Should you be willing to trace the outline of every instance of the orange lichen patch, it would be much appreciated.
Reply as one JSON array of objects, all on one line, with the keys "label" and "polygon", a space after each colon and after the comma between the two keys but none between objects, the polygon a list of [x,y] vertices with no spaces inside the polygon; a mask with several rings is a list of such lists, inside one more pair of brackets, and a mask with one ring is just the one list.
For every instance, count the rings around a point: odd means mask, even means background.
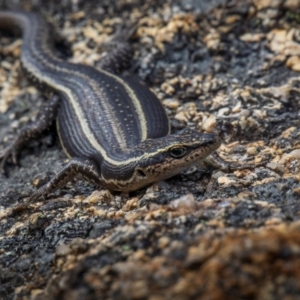
[{"label": "orange lichen patch", "polygon": [[[85,270],[84,283],[91,287],[95,287],[96,294],[109,296],[116,295],[120,298],[138,299],[147,296],[150,290],[153,298],[154,294],[158,299],[167,291],[170,298],[177,299],[211,299],[215,300],[248,298],[261,299],[263,295],[267,295],[269,300],[273,293],[287,293],[291,288],[296,293],[300,292],[300,223],[296,222],[289,225],[281,223],[280,219],[272,218],[265,223],[269,226],[255,230],[235,229],[225,231],[220,229],[208,231],[203,235],[196,238],[193,242],[183,243],[179,241],[171,240],[165,236],[160,237],[157,245],[162,249],[151,260],[147,254],[152,249],[142,249],[135,253],[125,247],[124,251],[129,255],[127,260],[118,262],[113,265],[106,265],[102,267],[85,269],[85,266],[92,257],[96,257],[105,251],[117,251],[107,248],[110,243],[96,242],[92,252],[88,251],[75,259],[82,267],[71,268],[75,261],[73,246],[69,247],[63,256],[56,261],[56,267],[64,268],[65,272],[54,277],[48,282],[48,290],[55,294],[54,287],[69,296],[75,286],[68,289],[56,284],[63,281],[68,282],[79,270]],[[124,234],[129,236],[134,233],[135,227],[124,228]],[[175,258],[181,253],[181,259]],[[113,270],[113,278],[109,275]],[[100,282],[100,286],[95,286]]]},{"label": "orange lichen patch", "polygon": [[284,155],[283,155],[282,159],[285,163],[286,159],[291,159],[295,158],[299,160],[300,160],[300,149],[294,149],[294,150]]},{"label": "orange lichen patch", "polygon": [[281,136],[284,138],[289,138],[292,133],[298,128],[295,127],[291,127],[289,128],[282,133]]},{"label": "orange lichen patch", "polygon": [[83,18],[86,16],[86,12],[84,11],[80,11],[72,13],[71,12],[68,16],[68,19],[71,20],[75,21]]},{"label": "orange lichen patch", "polygon": [[241,16],[239,15],[231,15],[227,17],[226,17],[225,21],[224,19],[225,24],[231,24],[235,23],[241,19]]},{"label": "orange lichen patch", "polygon": [[273,182],[273,181],[276,182],[276,181],[279,177],[279,175],[275,175],[277,176],[272,176],[268,178],[266,178],[262,180],[258,180],[253,183],[253,186],[262,185],[263,185]]},{"label": "orange lichen patch", "polygon": [[17,234],[19,231],[20,230],[25,228],[26,226],[26,224],[22,222],[18,222],[14,224],[6,233],[9,237],[10,236]]},{"label": "orange lichen patch", "polygon": [[[245,296],[259,296],[263,293],[268,293],[270,284],[276,289],[278,288],[273,281],[279,274],[282,278],[280,286],[284,286],[291,278],[298,278],[298,283],[294,281],[296,289],[300,289],[299,281],[300,275],[299,269],[300,265],[299,254],[300,256],[300,232],[299,223],[296,223],[291,226],[282,224],[271,229],[262,229],[257,232],[245,232],[234,234],[229,234],[213,245],[210,239],[206,240],[202,240],[198,247],[202,249],[206,247],[207,252],[205,257],[211,256],[206,262],[200,256],[197,262],[194,259],[194,268],[198,263],[199,269],[195,272],[199,275],[194,277],[198,283],[200,288],[193,289],[204,296],[208,296],[212,299],[221,299],[233,291],[237,292],[240,297]],[[288,252],[282,252],[284,248]],[[205,263],[201,266],[201,262]]]},{"label": "orange lichen patch", "polygon": [[180,15],[176,15],[173,17],[172,18],[168,24],[168,29],[171,31],[176,32],[180,29],[181,30],[186,34],[193,32],[195,32],[200,29],[199,28],[198,24],[197,24],[195,15],[191,14],[178,14]]},{"label": "orange lichen patch", "polygon": [[[195,19],[195,16],[191,14],[179,14],[181,15],[176,15],[172,17],[166,25],[167,26],[163,26],[160,20],[148,18],[143,18],[140,22],[140,24],[145,24],[145,26],[140,26],[137,31],[137,36],[141,37],[146,35],[151,37],[154,41],[154,45],[158,48],[163,52],[164,51],[164,47],[163,43],[170,42],[174,37],[176,33],[180,30],[186,34],[197,32],[199,28]],[[153,26],[155,23],[156,27]]]},{"label": "orange lichen patch", "polygon": [[[257,232],[245,232],[238,234],[229,234],[216,243],[212,243],[210,239],[203,239],[197,248],[192,252],[198,254],[198,259],[192,258],[191,253],[187,258],[187,263],[194,267],[199,266],[194,272],[194,280],[198,282],[199,289],[195,281],[193,295],[197,292],[203,296],[208,296],[212,299],[222,299],[235,291],[239,296],[253,296],[268,291],[268,285],[276,287],[272,282],[279,273],[283,278],[281,286],[288,282],[289,278],[300,278],[299,266],[300,244],[300,237],[299,224],[295,226],[282,225],[269,230],[262,229]],[[290,251],[286,257],[282,252],[283,248]],[[300,285],[296,283],[296,287],[299,289]],[[295,265],[290,264],[292,260]],[[205,251],[201,251],[204,247]],[[189,279],[185,278],[184,281]]]},{"label": "orange lichen patch", "polygon": [[186,123],[195,116],[196,116],[197,112],[197,110],[196,106],[194,102],[188,102],[178,108],[175,116],[173,117],[178,121]]},{"label": "orange lichen patch", "polygon": [[15,57],[19,57],[21,52],[22,39],[17,39],[12,43],[6,46],[2,47],[1,52],[4,55],[11,55]]},{"label": "orange lichen patch", "polygon": [[289,174],[284,174],[283,177],[286,178],[292,178],[298,181],[299,183],[300,181],[300,174],[295,174],[287,173]]},{"label": "orange lichen patch", "polygon": [[177,109],[180,105],[180,101],[176,99],[170,99],[172,98],[163,100],[163,105],[171,109]]},{"label": "orange lichen patch", "polygon": [[123,205],[122,210],[126,212],[127,211],[129,211],[137,208],[138,207],[139,199],[138,197],[135,197],[126,201],[125,205]]},{"label": "orange lichen patch", "polygon": [[169,84],[166,82],[165,82],[161,85],[161,89],[165,94],[169,95],[173,95],[175,93],[175,89]]},{"label": "orange lichen patch", "polygon": [[86,213],[89,213],[94,216],[99,216],[97,217],[103,218],[107,217],[107,210],[102,209],[98,209],[95,207],[91,207],[87,209],[86,208]]},{"label": "orange lichen patch", "polygon": [[218,184],[222,186],[223,187],[236,186],[236,187],[240,185],[234,178],[230,178],[225,176],[222,176],[218,178]]},{"label": "orange lichen patch", "polygon": [[[274,151],[273,149],[268,148],[267,149],[264,141],[256,141],[252,143],[248,143],[245,147],[245,154],[241,156],[240,154],[236,154],[235,155],[234,150],[242,144],[239,142],[235,142],[228,144],[222,144],[218,150],[218,152],[222,158],[222,159],[240,164],[246,163],[250,163],[259,164],[264,161],[266,156],[270,155],[275,156]],[[264,147],[264,149],[262,150],[258,150],[262,148],[260,147]],[[251,158],[251,161],[248,160]],[[240,171],[243,172],[243,170]]]},{"label": "orange lichen patch", "polygon": [[292,56],[289,58],[288,59],[286,63],[287,67],[290,67],[292,70],[297,71],[299,72],[300,70],[300,58],[297,56]]},{"label": "orange lichen patch", "polygon": [[211,29],[210,33],[205,36],[204,41],[208,49],[213,50],[217,50],[219,46],[221,38],[221,36],[219,32],[213,29]]},{"label": "orange lichen patch", "polygon": [[111,193],[107,190],[102,190],[100,191],[95,191],[89,196],[82,202],[86,203],[94,204],[101,201],[102,202],[110,203],[113,199],[113,197]]},{"label": "orange lichen patch", "polygon": [[244,41],[245,42],[260,42],[265,36],[264,34],[258,33],[254,34],[256,33],[246,33],[240,36],[240,40]]},{"label": "orange lichen patch", "polygon": [[286,66],[290,68],[295,71],[300,71],[300,64],[299,60],[300,50],[300,45],[294,40],[294,36],[299,34],[295,27],[290,29],[274,29],[267,34],[268,42],[269,40],[269,46],[270,50],[277,54],[285,56],[289,56],[286,62]]},{"label": "orange lichen patch", "polygon": [[281,0],[253,0],[253,4],[254,4],[257,10],[260,10],[268,8],[278,8],[283,1]]},{"label": "orange lichen patch", "polygon": [[287,0],[283,2],[284,7],[291,10],[295,10],[298,9],[300,5],[300,1],[298,0]]},{"label": "orange lichen patch", "polygon": [[277,99],[281,99],[286,100],[288,97],[290,93],[291,89],[291,83],[287,83],[289,84],[285,84],[278,87],[279,86],[273,86],[265,88],[257,89],[258,92],[264,94],[262,95],[271,96]]},{"label": "orange lichen patch", "polygon": [[209,115],[208,117],[204,118],[204,120],[202,122],[201,127],[203,130],[204,131],[209,132],[213,132],[217,125],[217,121],[215,116],[213,115]]},{"label": "orange lichen patch", "polygon": [[2,71],[2,78],[3,82],[1,82],[0,83],[2,83],[2,88],[0,92],[0,112],[2,113],[6,112],[9,107],[10,103],[19,95],[23,92],[22,91],[18,85],[18,78],[20,70],[20,66],[19,62],[15,62],[14,64],[9,66],[10,72],[7,76],[5,71]]}]

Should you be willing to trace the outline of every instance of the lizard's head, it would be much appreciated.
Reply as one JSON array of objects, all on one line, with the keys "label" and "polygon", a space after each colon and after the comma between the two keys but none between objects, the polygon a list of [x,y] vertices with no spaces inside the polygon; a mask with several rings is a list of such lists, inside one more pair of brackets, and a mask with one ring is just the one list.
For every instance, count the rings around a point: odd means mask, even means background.
[{"label": "lizard's head", "polygon": [[200,133],[194,130],[188,128],[173,134],[155,139],[149,139],[144,141],[131,151],[127,160],[124,161],[122,168],[124,171],[124,176],[120,176],[119,179],[113,178],[109,179],[113,185],[107,186],[113,190],[128,191],[136,190],[154,182],[166,179],[173,176],[190,167],[196,163],[204,159],[216,150],[220,145],[220,140],[215,134],[210,134]]}]

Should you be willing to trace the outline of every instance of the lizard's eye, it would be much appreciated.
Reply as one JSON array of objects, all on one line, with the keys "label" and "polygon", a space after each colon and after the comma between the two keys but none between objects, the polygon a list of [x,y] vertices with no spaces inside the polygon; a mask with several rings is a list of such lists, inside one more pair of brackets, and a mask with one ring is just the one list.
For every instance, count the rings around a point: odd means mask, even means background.
[{"label": "lizard's eye", "polygon": [[183,157],[186,152],[186,148],[182,147],[173,147],[175,148],[171,148],[169,151],[170,155],[175,158],[179,158]]}]

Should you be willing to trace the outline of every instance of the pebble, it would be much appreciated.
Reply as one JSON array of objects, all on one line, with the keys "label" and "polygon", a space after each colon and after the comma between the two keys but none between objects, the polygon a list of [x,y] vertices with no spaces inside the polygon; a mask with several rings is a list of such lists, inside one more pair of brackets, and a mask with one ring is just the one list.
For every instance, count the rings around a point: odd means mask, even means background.
[{"label": "pebble", "polygon": [[182,112],[177,113],[174,118],[179,121],[181,122],[185,122],[185,124],[188,120],[187,114],[185,112],[181,111]]},{"label": "pebble", "polygon": [[239,15],[233,15],[226,17],[226,19],[224,20],[226,24],[232,24],[240,20],[241,18],[241,16]]},{"label": "pebble", "polygon": [[275,8],[279,7],[279,6],[282,2],[282,0],[253,0],[253,4],[254,4],[257,10],[262,10],[266,8]]},{"label": "pebble", "polygon": [[137,208],[138,207],[139,199],[140,198],[135,197],[134,198],[127,200],[126,204],[122,207],[122,210],[125,211],[129,211]]},{"label": "pebble", "polygon": [[218,183],[219,184],[223,186],[223,187],[227,187],[235,185],[237,182],[238,181],[231,179],[233,178],[229,178],[225,176],[222,176],[217,179]]},{"label": "pebble", "polygon": [[247,154],[251,156],[256,156],[254,155],[258,154],[258,148],[256,147],[249,147],[247,150]]},{"label": "pebble", "polygon": [[283,6],[287,9],[293,11],[299,8],[300,6],[300,0],[286,0],[283,2]]},{"label": "pebble", "polygon": [[263,39],[265,35],[263,34],[253,33],[255,34],[251,33],[247,33],[245,34],[244,34],[240,36],[240,40],[244,41],[245,42],[259,42]]},{"label": "pebble", "polygon": [[265,224],[266,226],[270,226],[277,225],[281,223],[282,223],[282,219],[280,218],[274,218],[276,217],[272,218],[266,221]]},{"label": "pebble", "polygon": [[274,171],[278,171],[282,173],[284,172],[284,166],[283,164],[274,162],[271,162],[267,164],[266,167]]},{"label": "pebble", "polygon": [[204,120],[201,127],[204,131],[209,132],[213,132],[213,131],[215,128],[217,124],[217,123],[216,119],[214,115],[210,115],[209,117],[205,119],[205,122]]},{"label": "pebble", "polygon": [[221,38],[219,33],[215,31],[213,31],[207,35],[206,36],[204,39],[204,43],[205,42],[208,49],[213,50],[217,50],[220,43],[220,40]]},{"label": "pebble", "polygon": [[173,95],[175,92],[175,91],[174,87],[169,84],[165,82],[161,85],[161,89],[165,94],[169,95]]},{"label": "pebble", "polygon": [[189,208],[196,209],[198,204],[198,203],[195,199],[193,195],[193,194],[190,193],[175,200],[171,202],[170,206],[175,209],[182,208]]},{"label": "pebble", "polygon": [[297,56],[293,56],[289,58],[288,59],[286,63],[286,66],[290,68],[294,71],[296,71],[300,72],[300,58]]},{"label": "pebble", "polygon": [[107,190],[102,190],[100,191],[95,191],[82,202],[87,203],[89,203],[94,204],[100,202],[100,201],[109,203],[110,202],[113,200],[113,195]]},{"label": "pebble", "polygon": [[171,109],[177,109],[179,107],[180,103],[180,101],[176,99],[166,99],[162,101],[163,105]]}]

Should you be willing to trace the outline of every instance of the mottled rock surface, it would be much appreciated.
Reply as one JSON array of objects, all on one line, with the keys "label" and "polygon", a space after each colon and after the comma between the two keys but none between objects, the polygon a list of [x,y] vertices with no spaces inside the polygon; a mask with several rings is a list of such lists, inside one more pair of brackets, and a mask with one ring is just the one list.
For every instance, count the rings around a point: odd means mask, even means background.
[{"label": "mottled rock surface", "polygon": [[[300,102],[300,0],[279,0],[189,1],[128,0],[110,1],[0,0],[0,9],[19,9],[38,12],[51,22],[59,36],[56,46],[57,54],[69,61],[96,66],[102,52],[100,44],[113,34],[120,24],[128,24],[139,18],[138,28],[132,40],[135,53],[132,67],[125,72],[147,84],[162,101],[170,117],[173,132],[188,126],[199,130],[218,131],[224,141],[218,152],[223,159],[244,164],[253,161],[257,168],[228,172],[201,166],[143,190],[128,194],[114,194],[80,180],[72,182],[45,200],[26,206],[20,196],[44,182],[67,161],[58,142],[54,126],[39,139],[30,143],[20,154],[20,166],[7,165],[9,178],[0,175],[0,299],[196,299],[299,299],[300,291],[300,120],[299,116]],[[38,106],[48,97],[43,90],[30,82],[20,68],[20,47],[22,40],[8,32],[0,32],[0,134],[1,148],[11,140],[22,125],[35,118]]]}]

